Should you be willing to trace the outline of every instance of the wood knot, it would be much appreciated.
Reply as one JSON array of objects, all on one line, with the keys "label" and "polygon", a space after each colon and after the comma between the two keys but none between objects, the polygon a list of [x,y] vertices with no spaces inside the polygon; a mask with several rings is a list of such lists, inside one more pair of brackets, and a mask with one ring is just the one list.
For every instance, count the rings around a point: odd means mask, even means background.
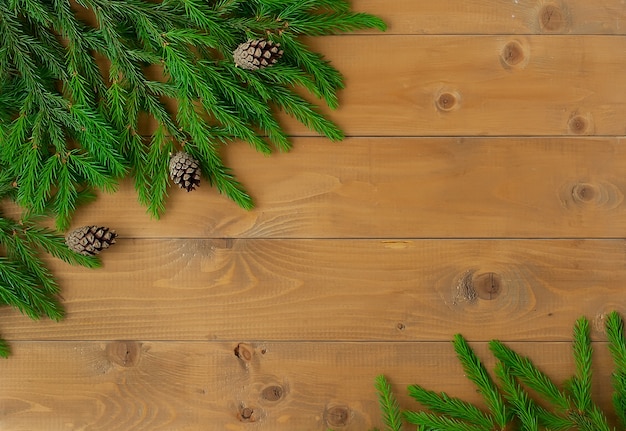
[{"label": "wood knot", "polygon": [[453,304],[456,305],[463,302],[472,304],[479,300],[484,300],[489,301],[494,300],[500,295],[503,290],[503,285],[501,276],[494,272],[479,272],[473,269],[464,272],[457,280],[455,291],[453,298]]},{"label": "wood knot", "polygon": [[245,363],[252,361],[254,354],[254,349],[249,345],[244,343],[240,343],[235,347],[234,352],[235,356]]},{"label": "wood knot", "polygon": [[140,359],[142,348],[142,344],[135,341],[115,341],[107,344],[105,351],[109,361],[122,367],[133,367],[137,365]]},{"label": "wood knot", "polygon": [[568,125],[569,131],[574,134],[581,135],[588,133],[590,128],[590,121],[582,115],[573,115],[569,120]]},{"label": "wood knot", "polygon": [[525,64],[526,56],[522,45],[518,40],[514,40],[507,43],[503,48],[500,57],[502,63],[504,67],[509,68],[518,66],[524,62]]},{"label": "wood knot", "polygon": [[557,6],[552,4],[548,4],[541,8],[539,12],[539,24],[542,31],[547,32],[558,32],[562,31],[566,28],[567,24],[567,20],[566,16],[562,10]]},{"label": "wood knot", "polygon": [[404,331],[406,329],[406,325],[404,323],[400,322],[396,325],[397,330],[402,331]]},{"label": "wood knot", "polygon": [[492,272],[488,272],[486,273],[482,273],[475,276],[473,282],[474,288],[479,298],[485,300],[491,300],[496,299],[499,295],[502,289],[501,277],[497,274]]},{"label": "wood knot", "polygon": [[593,184],[587,183],[577,183],[572,189],[572,198],[576,201],[580,203],[587,204],[596,201],[597,197],[599,196],[600,192],[597,187]]},{"label": "wood knot", "polygon": [[267,401],[274,402],[279,401],[283,397],[284,393],[284,389],[280,386],[276,385],[272,385],[267,387],[262,390],[261,395],[263,399]]},{"label": "wood knot", "polygon": [[593,182],[582,181],[573,183],[565,183],[560,192],[562,204],[567,208],[578,208],[588,210],[611,210],[619,206],[624,201],[624,196],[617,186],[608,182]]},{"label": "wood knot", "polygon": [[459,95],[453,92],[449,92],[445,91],[438,94],[436,101],[436,106],[438,110],[445,112],[454,111],[452,110],[458,109],[459,101]]},{"label": "wood knot", "polygon": [[258,415],[255,409],[248,407],[241,406],[238,415],[239,420],[242,422],[256,422],[258,419]]},{"label": "wood knot", "polygon": [[344,427],[348,425],[350,421],[351,417],[351,413],[350,409],[346,406],[332,406],[326,409],[324,416],[326,424],[330,427]]}]

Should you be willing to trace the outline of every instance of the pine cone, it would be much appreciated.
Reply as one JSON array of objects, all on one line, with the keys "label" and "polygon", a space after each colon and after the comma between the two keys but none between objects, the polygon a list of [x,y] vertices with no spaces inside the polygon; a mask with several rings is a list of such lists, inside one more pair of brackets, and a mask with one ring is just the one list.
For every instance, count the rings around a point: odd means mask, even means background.
[{"label": "pine cone", "polygon": [[75,252],[83,255],[92,256],[98,254],[103,250],[109,248],[110,245],[115,243],[117,235],[115,231],[108,228],[109,227],[85,226],[74,230],[67,234],[65,242],[69,249]]},{"label": "pine cone", "polygon": [[235,65],[244,69],[251,70],[255,70],[271,66],[277,62],[283,56],[283,50],[279,49],[281,45],[270,40],[260,39],[255,40],[249,40],[239,45],[233,54]]},{"label": "pine cone", "polygon": [[170,177],[180,188],[188,190],[187,192],[194,190],[199,186],[201,177],[201,170],[199,162],[186,152],[180,151],[171,157],[169,166],[170,172]]}]

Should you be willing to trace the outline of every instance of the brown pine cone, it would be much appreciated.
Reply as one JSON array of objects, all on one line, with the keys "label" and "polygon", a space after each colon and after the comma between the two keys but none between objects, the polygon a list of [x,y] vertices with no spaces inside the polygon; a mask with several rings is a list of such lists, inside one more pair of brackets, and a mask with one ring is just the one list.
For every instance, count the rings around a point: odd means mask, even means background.
[{"label": "brown pine cone", "polygon": [[170,179],[181,188],[187,190],[187,192],[194,190],[199,186],[201,177],[201,170],[199,162],[186,152],[180,151],[171,157],[169,166],[170,172]]},{"label": "brown pine cone", "polygon": [[233,53],[235,65],[244,69],[251,70],[255,70],[271,66],[276,63],[283,56],[283,50],[279,48],[281,45],[270,40],[260,39],[255,40],[249,40],[239,45]]},{"label": "brown pine cone", "polygon": [[83,255],[92,256],[98,254],[103,250],[108,248],[116,242],[117,235],[115,231],[108,228],[109,227],[85,226],[74,230],[67,234],[65,242],[69,249],[75,252]]}]

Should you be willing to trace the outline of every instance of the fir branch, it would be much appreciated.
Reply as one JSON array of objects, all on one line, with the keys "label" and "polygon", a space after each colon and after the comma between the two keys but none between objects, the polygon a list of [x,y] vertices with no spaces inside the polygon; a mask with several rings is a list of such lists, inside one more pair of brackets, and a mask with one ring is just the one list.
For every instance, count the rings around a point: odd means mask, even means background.
[{"label": "fir branch", "polygon": [[289,30],[296,34],[304,34],[314,36],[319,36],[331,34],[336,34],[355,31],[365,29],[376,29],[382,31],[386,31],[386,25],[381,19],[368,14],[344,11],[340,12],[323,13],[306,16],[297,16],[292,17],[288,16],[282,18],[289,23]]},{"label": "fir branch", "polygon": [[293,35],[285,33],[279,38],[285,52],[285,59],[313,77],[315,83],[317,88],[317,93],[323,97],[327,105],[332,109],[336,109],[339,105],[337,91],[344,88],[344,83],[341,74],[325,60],[322,55],[311,52],[308,48]]},{"label": "fir branch", "polygon": [[70,225],[72,216],[76,208],[78,193],[77,187],[73,180],[72,175],[68,166],[67,163],[61,163],[57,178],[58,189],[52,201],[52,207],[53,211],[56,216],[56,226],[58,230],[63,231],[67,230]]},{"label": "fir branch", "polygon": [[[60,317],[56,298],[36,295],[59,291],[52,275],[42,264],[39,253],[44,250],[68,262],[95,267],[99,262],[69,253],[56,233],[35,226],[36,215],[52,213],[58,230],[66,230],[78,205],[94,199],[96,191],[115,191],[121,177],[133,176],[139,200],[154,217],[166,210],[168,154],[181,145],[198,159],[207,180],[243,208],[250,209],[253,201],[220,157],[220,147],[236,140],[244,140],[257,150],[268,155],[273,146],[286,152],[291,145],[272,108],[281,109],[316,132],[336,141],[344,138],[340,129],[297,92],[302,89],[321,99],[334,110],[338,105],[337,91],[343,87],[342,75],[319,54],[310,50],[298,36],[330,34],[364,28],[384,28],[381,21],[364,13],[352,13],[346,0],[218,0],[112,1],[104,0],[8,0],[0,3],[0,37],[3,41],[0,60],[0,198],[12,198],[25,210],[24,226],[13,226],[1,235],[8,257],[3,257],[2,291],[5,300],[32,317],[44,315]],[[283,44],[285,55],[274,69],[254,72],[237,70],[231,63],[233,48],[251,37],[272,39]],[[143,130],[139,120],[146,116],[157,124],[156,131]],[[95,23],[84,21],[74,8],[83,7],[95,18]],[[155,70],[164,70],[163,77],[155,76]],[[0,219],[0,227],[12,225]]]},{"label": "fir branch", "polygon": [[[99,266],[99,260],[94,257],[79,255],[69,250],[65,244],[64,238],[53,231],[37,224],[42,216],[27,214],[19,221],[8,218],[0,217],[0,245],[7,256],[0,256],[0,303],[14,307],[27,316],[33,319],[38,319],[45,316],[55,320],[60,320],[63,316],[64,312],[57,298],[60,288],[51,272],[44,263],[40,253],[44,251],[71,264],[75,264],[93,268]],[[5,341],[0,340],[0,356],[9,355],[8,346]]]},{"label": "fir branch", "polygon": [[436,413],[447,415],[455,419],[472,423],[484,427],[488,428],[493,426],[493,419],[484,413],[475,406],[457,398],[450,397],[444,393],[439,394],[433,391],[428,390],[418,385],[412,385],[408,387],[409,395],[424,406]]},{"label": "fir branch", "polygon": [[209,141],[204,141],[201,145],[195,144],[194,145],[188,144],[185,148],[192,156],[200,161],[202,172],[209,180],[213,184],[217,187],[220,192],[227,196],[243,209],[251,210],[253,207],[253,202],[251,196],[247,193],[228,168],[223,164],[219,155]]},{"label": "fir branch", "polygon": [[351,7],[350,3],[346,0],[316,0],[314,6],[316,10],[323,10],[339,12],[345,12],[350,11]]},{"label": "fir branch", "polygon": [[462,364],[466,374],[469,379],[476,384],[480,392],[483,396],[494,419],[494,423],[503,429],[509,419],[509,412],[507,412],[504,401],[497,387],[487,372],[484,366],[463,337],[458,333],[454,338],[453,345],[458,357]]},{"label": "fir branch", "polygon": [[273,66],[273,70],[261,69],[254,74],[249,74],[237,68],[232,72],[239,73],[238,79],[251,85],[259,94],[264,100],[271,100],[271,94],[265,91],[267,84],[278,85],[293,88],[301,87],[310,92],[319,98],[323,97],[322,93],[319,91],[314,79],[309,75],[300,69],[290,65],[282,64]]},{"label": "fir branch", "polygon": [[[256,96],[241,85],[237,85],[233,79],[233,75],[224,72],[237,68],[228,66],[219,69],[206,62],[201,62],[199,65],[203,72],[203,76],[208,83],[212,84],[213,88],[217,89],[224,100],[235,109],[254,126],[258,126],[278,148],[287,151],[290,147],[289,140],[271,111],[267,103],[261,97]],[[265,153],[265,146],[261,151]]]},{"label": "fir branch", "polygon": [[293,92],[279,86],[268,89],[272,101],[277,107],[296,119],[312,130],[328,138],[333,141],[339,141],[343,139],[344,135],[340,128],[317,111],[315,106]]},{"label": "fir branch", "polygon": [[0,257],[0,302],[14,307],[24,314],[33,319],[38,319],[45,315],[54,320],[60,320],[63,315],[63,311],[59,303],[55,300],[46,292],[40,288],[36,278],[23,266],[18,262],[5,257]]},{"label": "fir branch", "polygon": [[0,200],[7,198],[13,198],[15,194],[16,190],[15,183],[14,184],[15,178],[12,172],[2,164],[0,162]]},{"label": "fir branch", "polygon": [[8,344],[4,339],[0,338],[0,357],[4,358],[8,358],[10,356],[11,352],[10,346]]},{"label": "fir branch", "polygon": [[522,431],[538,431],[539,429],[537,406],[515,380],[511,374],[507,366],[500,362],[496,364],[495,372],[500,380],[506,398],[512,407],[514,413],[520,420],[522,427]]},{"label": "fir branch", "polygon": [[[342,0],[252,1],[226,0],[207,3],[200,0],[169,0],[159,3],[131,0],[112,2],[101,0],[78,0],[78,4],[94,13],[98,28],[92,28],[78,19],[68,2],[57,0],[48,3],[35,0],[11,0],[1,8],[0,33],[10,45],[0,53],[0,74],[13,90],[20,90],[22,120],[2,109],[0,116],[13,122],[1,131],[11,144],[0,159],[23,166],[31,173],[46,167],[45,182],[25,173],[18,178],[20,203],[35,212],[49,206],[58,212],[58,227],[66,226],[80,194],[91,189],[113,188],[115,180],[129,173],[133,175],[140,202],[150,207],[149,190],[154,179],[147,174],[158,166],[144,166],[161,158],[147,158],[152,140],[137,139],[139,117],[143,111],[165,126],[171,142],[183,143],[190,138],[177,115],[170,115],[159,98],[185,99],[202,109],[201,118],[220,130],[210,133],[219,141],[245,140],[262,153],[269,153],[269,147],[258,131],[281,150],[290,149],[289,139],[269,108],[275,104],[315,131],[337,141],[343,136],[337,127],[318,113],[316,107],[289,90],[298,85],[324,99],[331,108],[337,108],[337,90],[343,87],[341,75],[319,54],[311,52],[296,37],[301,34],[320,35],[366,28],[384,28],[381,21],[366,14],[350,12],[349,3]],[[259,72],[260,80],[250,79],[252,91],[247,91],[242,75],[230,65],[218,64],[223,58],[230,59],[232,50],[243,37],[262,35],[281,40],[287,52],[281,69]],[[62,158],[77,145],[85,159],[96,161],[80,165],[83,169],[70,175],[44,150],[50,144]],[[214,163],[216,170],[214,182],[247,205],[251,203],[238,191],[240,184],[225,185],[232,177],[220,163]],[[164,66],[168,82],[158,83],[147,78],[143,67]],[[93,52],[110,61],[107,80],[94,61]],[[163,212],[162,204],[149,208],[150,213]],[[55,80],[63,84],[63,94],[57,95]],[[28,140],[35,142],[35,151],[27,151]],[[58,193],[63,184],[70,184],[70,191]],[[57,33],[64,39],[62,46],[56,38]]]},{"label": "fir branch", "polygon": [[388,381],[383,375],[378,375],[375,380],[375,385],[378,392],[378,397],[380,408],[383,414],[383,419],[387,427],[387,431],[401,431],[402,427],[401,412],[398,403],[393,394],[392,389]]},{"label": "fir branch", "polygon": [[570,387],[574,404],[579,411],[587,411],[591,405],[591,378],[592,374],[591,370],[592,350],[589,332],[589,321],[581,317],[576,323],[574,329],[574,339],[573,350],[576,367],[576,375],[571,381]]},{"label": "fir branch", "polygon": [[64,238],[51,230],[37,225],[28,220],[22,221],[25,226],[21,233],[28,242],[31,247],[39,247],[46,252],[56,258],[60,259],[69,264],[83,266],[89,268],[97,268],[101,266],[100,260],[94,256],[86,256],[73,252],[67,248]]},{"label": "fir branch", "polygon": [[234,36],[220,20],[220,16],[204,2],[197,0],[166,0],[170,2],[182,5],[187,16],[194,25],[210,34],[214,35],[216,39],[220,41],[218,45],[212,47],[219,49],[224,46],[232,46],[236,43]]},{"label": "fir branch", "polygon": [[551,380],[547,375],[538,370],[528,358],[521,356],[509,348],[499,341],[495,340],[490,342],[490,348],[495,357],[502,362],[513,376],[520,379],[523,383],[555,405],[563,412],[567,411],[570,406],[570,400]]},{"label": "fir branch", "polygon": [[614,389],[614,393],[612,399],[614,408],[622,427],[626,429],[626,338],[624,334],[624,322],[617,312],[613,311],[606,318],[606,332],[609,343],[609,348],[614,364],[614,370],[612,374],[612,384]]},{"label": "fir branch", "polygon": [[[567,418],[559,414],[550,411],[542,407],[536,403],[534,403],[534,408],[536,412],[540,424],[550,431],[564,431],[571,430],[573,425],[571,421]],[[510,370],[506,372],[510,372]]]},{"label": "fir branch", "polygon": [[174,150],[173,144],[168,138],[165,133],[164,127],[159,127],[153,135],[147,162],[147,165],[154,168],[146,174],[151,180],[148,196],[148,210],[150,214],[157,218],[165,211],[165,200],[167,196],[168,176],[168,169],[170,156]]},{"label": "fir branch", "polygon": [[15,233],[9,237],[9,241],[7,241],[6,245],[9,251],[8,256],[12,259],[21,263],[22,266],[31,274],[38,284],[46,294],[54,295],[59,292],[59,287],[51,273],[46,267],[43,262],[38,256],[36,250],[23,240],[16,230]]},{"label": "fir branch", "polygon": [[429,430],[446,431],[492,431],[493,428],[470,424],[456,419],[444,416],[440,416],[426,412],[418,412],[406,411],[404,413],[404,417],[409,423],[424,427]]}]

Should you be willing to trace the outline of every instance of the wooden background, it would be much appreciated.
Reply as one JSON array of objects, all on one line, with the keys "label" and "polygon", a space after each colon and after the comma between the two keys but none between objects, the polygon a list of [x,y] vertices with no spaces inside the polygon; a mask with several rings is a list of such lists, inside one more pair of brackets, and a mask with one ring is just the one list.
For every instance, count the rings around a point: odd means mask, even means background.
[{"label": "wooden background", "polygon": [[101,224],[118,229],[119,243],[103,256],[104,267],[94,272],[49,260],[61,283],[68,316],[62,323],[31,321],[9,309],[0,309],[0,329],[13,346],[13,357],[0,363],[0,429],[10,431],[103,430],[362,430],[381,425],[373,384],[376,374],[388,375],[404,408],[418,408],[406,395],[406,386],[415,383],[481,403],[472,385],[466,381],[448,340],[461,331],[490,365],[486,342],[497,337],[532,358],[548,373],[561,381],[573,372],[569,343],[574,320],[583,314],[592,320],[595,343],[595,396],[600,405],[610,406],[610,362],[602,329],[603,315],[614,308],[626,315],[626,241],[626,146],[626,7],[622,0],[353,0],[354,8],[383,16],[390,30],[313,39],[308,41],[346,75],[347,89],[341,93],[341,109],[330,114],[350,136],[340,144],[316,137],[292,121],[284,120],[296,145],[291,153],[264,157],[243,145],[230,146],[225,158],[257,201],[257,209],[246,213],[205,185],[191,195],[172,189],[166,216],[160,221],[149,220],[129,184],[78,212],[74,225]]}]

